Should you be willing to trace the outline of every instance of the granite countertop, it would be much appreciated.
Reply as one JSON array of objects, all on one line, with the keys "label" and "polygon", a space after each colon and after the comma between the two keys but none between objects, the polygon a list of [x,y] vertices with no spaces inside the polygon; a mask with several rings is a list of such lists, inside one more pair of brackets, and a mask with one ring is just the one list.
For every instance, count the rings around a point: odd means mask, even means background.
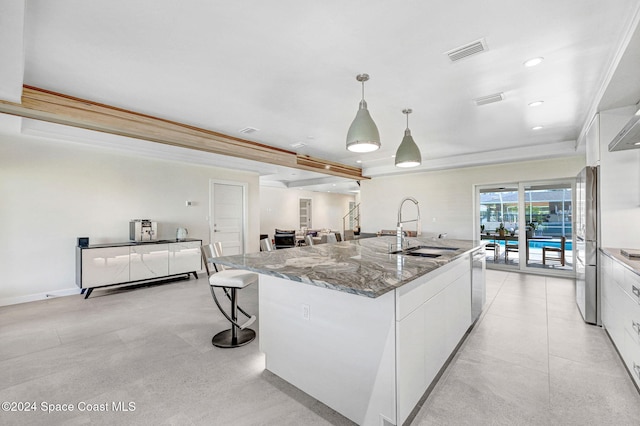
[{"label": "granite countertop", "polygon": [[629,269],[636,274],[640,276],[640,259],[631,259],[621,254],[621,248],[601,248],[600,250],[606,255],[612,258],[620,263]]},{"label": "granite countertop", "polygon": [[201,241],[203,240],[198,239],[194,239],[189,238],[180,240],[176,239],[168,239],[145,241],[133,241],[112,243],[92,244],[87,247],[78,247],[84,249],[98,248],[117,247],[132,246],[136,246],[154,244],[158,244],[179,243]]},{"label": "granite countertop", "polygon": [[300,247],[215,258],[215,263],[277,277],[374,298],[386,293],[436,269],[483,245],[480,241],[446,239],[436,239],[424,237],[409,237],[410,246],[421,245],[435,247],[459,248],[437,258],[428,258],[403,255],[388,254],[390,244],[395,244],[395,237],[389,236],[356,240],[330,244],[322,244],[306,247]]}]

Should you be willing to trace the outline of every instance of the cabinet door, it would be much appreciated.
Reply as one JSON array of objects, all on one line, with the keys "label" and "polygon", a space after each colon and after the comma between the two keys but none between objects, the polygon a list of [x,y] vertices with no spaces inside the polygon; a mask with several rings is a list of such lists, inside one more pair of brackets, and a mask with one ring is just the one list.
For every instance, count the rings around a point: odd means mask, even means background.
[{"label": "cabinet door", "polygon": [[612,318],[613,308],[611,304],[612,296],[612,290],[611,286],[615,284],[613,278],[612,263],[612,259],[601,253],[599,253],[598,265],[600,265],[599,272],[600,287],[602,292],[601,308],[602,312],[601,314],[603,326],[608,330],[612,324]]},{"label": "cabinet door", "polygon": [[129,281],[129,246],[123,247],[90,248],[82,250],[82,288],[89,288],[112,284],[122,283]]},{"label": "cabinet door", "polygon": [[130,247],[130,281],[135,281],[163,277],[168,275],[168,261],[169,257],[168,250],[168,244],[144,244]]},{"label": "cabinet door", "polygon": [[446,303],[446,289],[445,289],[420,306],[396,324],[397,354],[397,396],[398,418],[402,423],[407,418],[439,371],[449,354],[446,349],[447,335],[447,321],[448,311]]},{"label": "cabinet door", "polygon": [[201,253],[200,249],[201,245],[201,241],[188,241],[190,242],[171,243],[169,246],[169,274],[176,274],[200,271],[202,269],[201,260]]},{"label": "cabinet door", "polygon": [[447,322],[447,333],[446,352],[447,358],[455,348],[460,340],[471,324],[471,278],[469,270],[465,274],[457,279],[447,288],[445,305],[448,309]]},{"label": "cabinet door", "polygon": [[[425,281],[408,293],[400,294],[397,308],[400,312],[396,320],[397,382],[397,401],[399,425],[405,421],[471,324],[471,263],[468,256],[460,259],[449,265],[447,271],[434,279]],[[413,309],[407,314],[403,314],[409,307]],[[439,290],[436,294],[431,293],[434,288]]]}]

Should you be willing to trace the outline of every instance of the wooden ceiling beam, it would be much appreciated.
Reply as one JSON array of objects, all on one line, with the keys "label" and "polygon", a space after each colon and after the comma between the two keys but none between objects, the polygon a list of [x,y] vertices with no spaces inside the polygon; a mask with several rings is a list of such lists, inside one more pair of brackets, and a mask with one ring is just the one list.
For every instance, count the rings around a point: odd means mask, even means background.
[{"label": "wooden ceiling beam", "polygon": [[196,150],[305,170],[318,172],[341,177],[359,180],[366,179],[359,168],[302,155],[286,150],[177,122],[135,112],[26,85],[23,88],[21,104],[0,100],[0,112],[18,116],[139,139]]}]

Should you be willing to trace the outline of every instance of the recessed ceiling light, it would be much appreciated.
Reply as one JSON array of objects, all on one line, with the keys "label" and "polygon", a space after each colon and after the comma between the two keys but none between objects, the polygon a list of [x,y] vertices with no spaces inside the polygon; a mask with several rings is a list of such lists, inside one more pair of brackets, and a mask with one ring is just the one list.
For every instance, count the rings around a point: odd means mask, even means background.
[{"label": "recessed ceiling light", "polygon": [[636,146],[640,146],[640,142],[637,142],[633,144]]},{"label": "recessed ceiling light", "polygon": [[543,126],[536,126],[531,129],[533,130],[539,130],[543,128]]},{"label": "recessed ceiling light", "polygon": [[529,102],[528,106],[533,107],[541,105],[545,102],[543,101],[535,101],[530,103]]},{"label": "recessed ceiling light", "polygon": [[395,158],[395,154],[390,156],[392,157],[390,158]]},{"label": "recessed ceiling light", "polygon": [[356,160],[356,163],[362,163],[362,160]]},{"label": "recessed ceiling light", "polygon": [[302,142],[297,142],[289,145],[293,148],[300,148],[306,146],[306,144]]},{"label": "recessed ceiling light", "polygon": [[527,67],[532,67],[540,64],[544,59],[543,57],[538,57],[530,59],[526,61],[525,61],[523,65]]},{"label": "recessed ceiling light", "polygon": [[247,134],[255,133],[255,132],[259,131],[259,129],[251,127],[246,127],[244,128],[239,130],[240,133]]}]

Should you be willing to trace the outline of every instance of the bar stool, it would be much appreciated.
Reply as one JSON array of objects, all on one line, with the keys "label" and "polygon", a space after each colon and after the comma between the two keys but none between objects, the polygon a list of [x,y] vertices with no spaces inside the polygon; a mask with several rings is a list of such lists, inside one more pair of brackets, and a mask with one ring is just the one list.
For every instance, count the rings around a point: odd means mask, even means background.
[{"label": "bar stool", "polygon": [[[226,348],[232,348],[246,345],[255,339],[256,335],[255,331],[248,328],[256,319],[256,315],[250,315],[243,310],[237,303],[237,290],[244,288],[258,281],[258,274],[241,270],[225,269],[221,266],[219,267],[211,261],[211,258],[222,256],[222,247],[220,241],[214,245],[210,244],[201,246],[201,253],[207,274],[209,278],[210,290],[214,301],[224,316],[231,322],[232,326],[230,329],[219,332],[212,339],[212,344],[217,347]],[[215,287],[222,288],[225,294],[231,303],[230,311],[228,314],[222,307],[218,299],[214,290]],[[241,324],[238,321],[238,310],[249,319]],[[210,263],[214,268],[210,268]]]}]

